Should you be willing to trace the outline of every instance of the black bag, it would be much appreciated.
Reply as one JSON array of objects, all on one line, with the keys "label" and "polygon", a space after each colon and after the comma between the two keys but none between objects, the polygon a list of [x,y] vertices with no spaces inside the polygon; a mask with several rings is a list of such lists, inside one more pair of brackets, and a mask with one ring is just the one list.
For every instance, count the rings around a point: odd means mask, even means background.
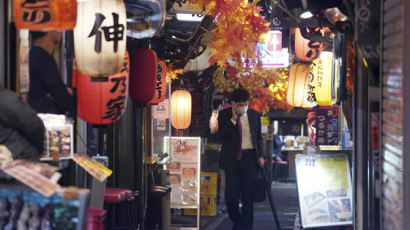
[{"label": "black bag", "polygon": [[264,173],[262,168],[258,166],[257,169],[257,173],[256,184],[254,192],[254,202],[262,202],[266,200],[266,190],[265,186],[264,177],[263,173]]}]

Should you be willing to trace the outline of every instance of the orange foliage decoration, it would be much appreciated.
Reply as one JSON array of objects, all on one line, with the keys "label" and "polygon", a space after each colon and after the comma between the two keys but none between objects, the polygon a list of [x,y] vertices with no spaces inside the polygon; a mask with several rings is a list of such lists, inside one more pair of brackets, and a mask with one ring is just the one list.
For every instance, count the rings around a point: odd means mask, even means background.
[{"label": "orange foliage decoration", "polygon": [[268,69],[257,66],[250,71],[245,67],[237,68],[229,66],[225,69],[219,68],[215,73],[213,77],[213,83],[218,88],[221,93],[229,93],[240,86],[248,90],[251,96],[250,99],[250,107],[260,112],[264,113],[269,112],[270,108],[289,110],[292,108],[286,101],[286,94],[288,85],[287,80],[290,71],[286,68],[270,68]]},{"label": "orange foliage decoration", "polygon": [[354,90],[354,81],[355,63],[355,52],[351,44],[349,43],[347,43],[347,61],[346,82],[347,80],[346,84],[348,92],[348,93],[353,94]]},{"label": "orange foliage decoration", "polygon": [[171,65],[173,64],[168,64],[166,68],[167,69],[166,76],[166,80],[168,83],[173,82],[173,81],[178,79],[185,71],[184,69],[175,69],[175,66]]},{"label": "orange foliage decoration", "polygon": [[210,46],[211,50],[211,56],[210,63],[212,64],[216,63],[220,66],[225,66],[227,60],[235,60],[241,57],[256,59],[257,57],[257,43],[260,43],[262,39],[262,35],[269,31],[269,23],[267,23],[259,13],[262,9],[247,1],[229,0],[188,0],[191,2],[205,7],[205,13],[212,16],[215,20],[216,28],[211,32],[212,42]]}]

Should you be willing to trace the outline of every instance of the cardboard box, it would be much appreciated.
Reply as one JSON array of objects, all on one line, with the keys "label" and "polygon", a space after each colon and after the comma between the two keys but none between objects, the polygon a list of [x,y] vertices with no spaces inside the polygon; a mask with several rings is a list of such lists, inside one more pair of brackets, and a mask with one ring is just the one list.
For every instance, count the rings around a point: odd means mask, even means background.
[{"label": "cardboard box", "polygon": [[201,177],[200,181],[201,185],[201,197],[202,195],[207,196],[216,196],[217,194],[217,182],[218,174],[215,172],[201,172]]}]

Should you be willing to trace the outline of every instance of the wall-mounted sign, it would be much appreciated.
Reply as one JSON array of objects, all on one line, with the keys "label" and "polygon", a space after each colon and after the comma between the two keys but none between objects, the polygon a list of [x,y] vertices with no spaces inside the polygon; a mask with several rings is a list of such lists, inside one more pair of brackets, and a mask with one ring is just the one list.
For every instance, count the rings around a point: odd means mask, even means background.
[{"label": "wall-mounted sign", "polygon": [[54,1],[50,0],[14,0],[14,4],[15,24],[18,29],[29,29],[33,31],[61,30],[70,30],[74,28],[76,24],[77,12],[77,1],[75,0]]},{"label": "wall-mounted sign", "polygon": [[269,31],[267,34],[266,42],[264,44],[265,47],[264,48],[269,52],[277,51],[281,51],[282,49],[282,32],[280,31]]}]

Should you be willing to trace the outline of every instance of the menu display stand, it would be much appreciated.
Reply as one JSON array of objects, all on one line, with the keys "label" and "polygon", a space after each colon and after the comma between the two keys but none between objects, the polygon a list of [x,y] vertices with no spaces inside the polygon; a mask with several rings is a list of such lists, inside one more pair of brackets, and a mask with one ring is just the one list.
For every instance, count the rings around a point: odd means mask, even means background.
[{"label": "menu display stand", "polygon": [[201,137],[164,137],[164,152],[170,152],[171,162],[169,166],[171,189],[171,209],[197,209],[197,220],[196,227],[176,227],[171,226],[171,229],[177,230],[181,229],[188,230],[200,230],[200,165]]},{"label": "menu display stand", "polygon": [[301,220],[303,228],[324,227],[352,225],[353,218],[352,185],[349,164],[347,154],[315,155],[305,155],[297,155],[295,160],[296,168],[297,183]]}]

